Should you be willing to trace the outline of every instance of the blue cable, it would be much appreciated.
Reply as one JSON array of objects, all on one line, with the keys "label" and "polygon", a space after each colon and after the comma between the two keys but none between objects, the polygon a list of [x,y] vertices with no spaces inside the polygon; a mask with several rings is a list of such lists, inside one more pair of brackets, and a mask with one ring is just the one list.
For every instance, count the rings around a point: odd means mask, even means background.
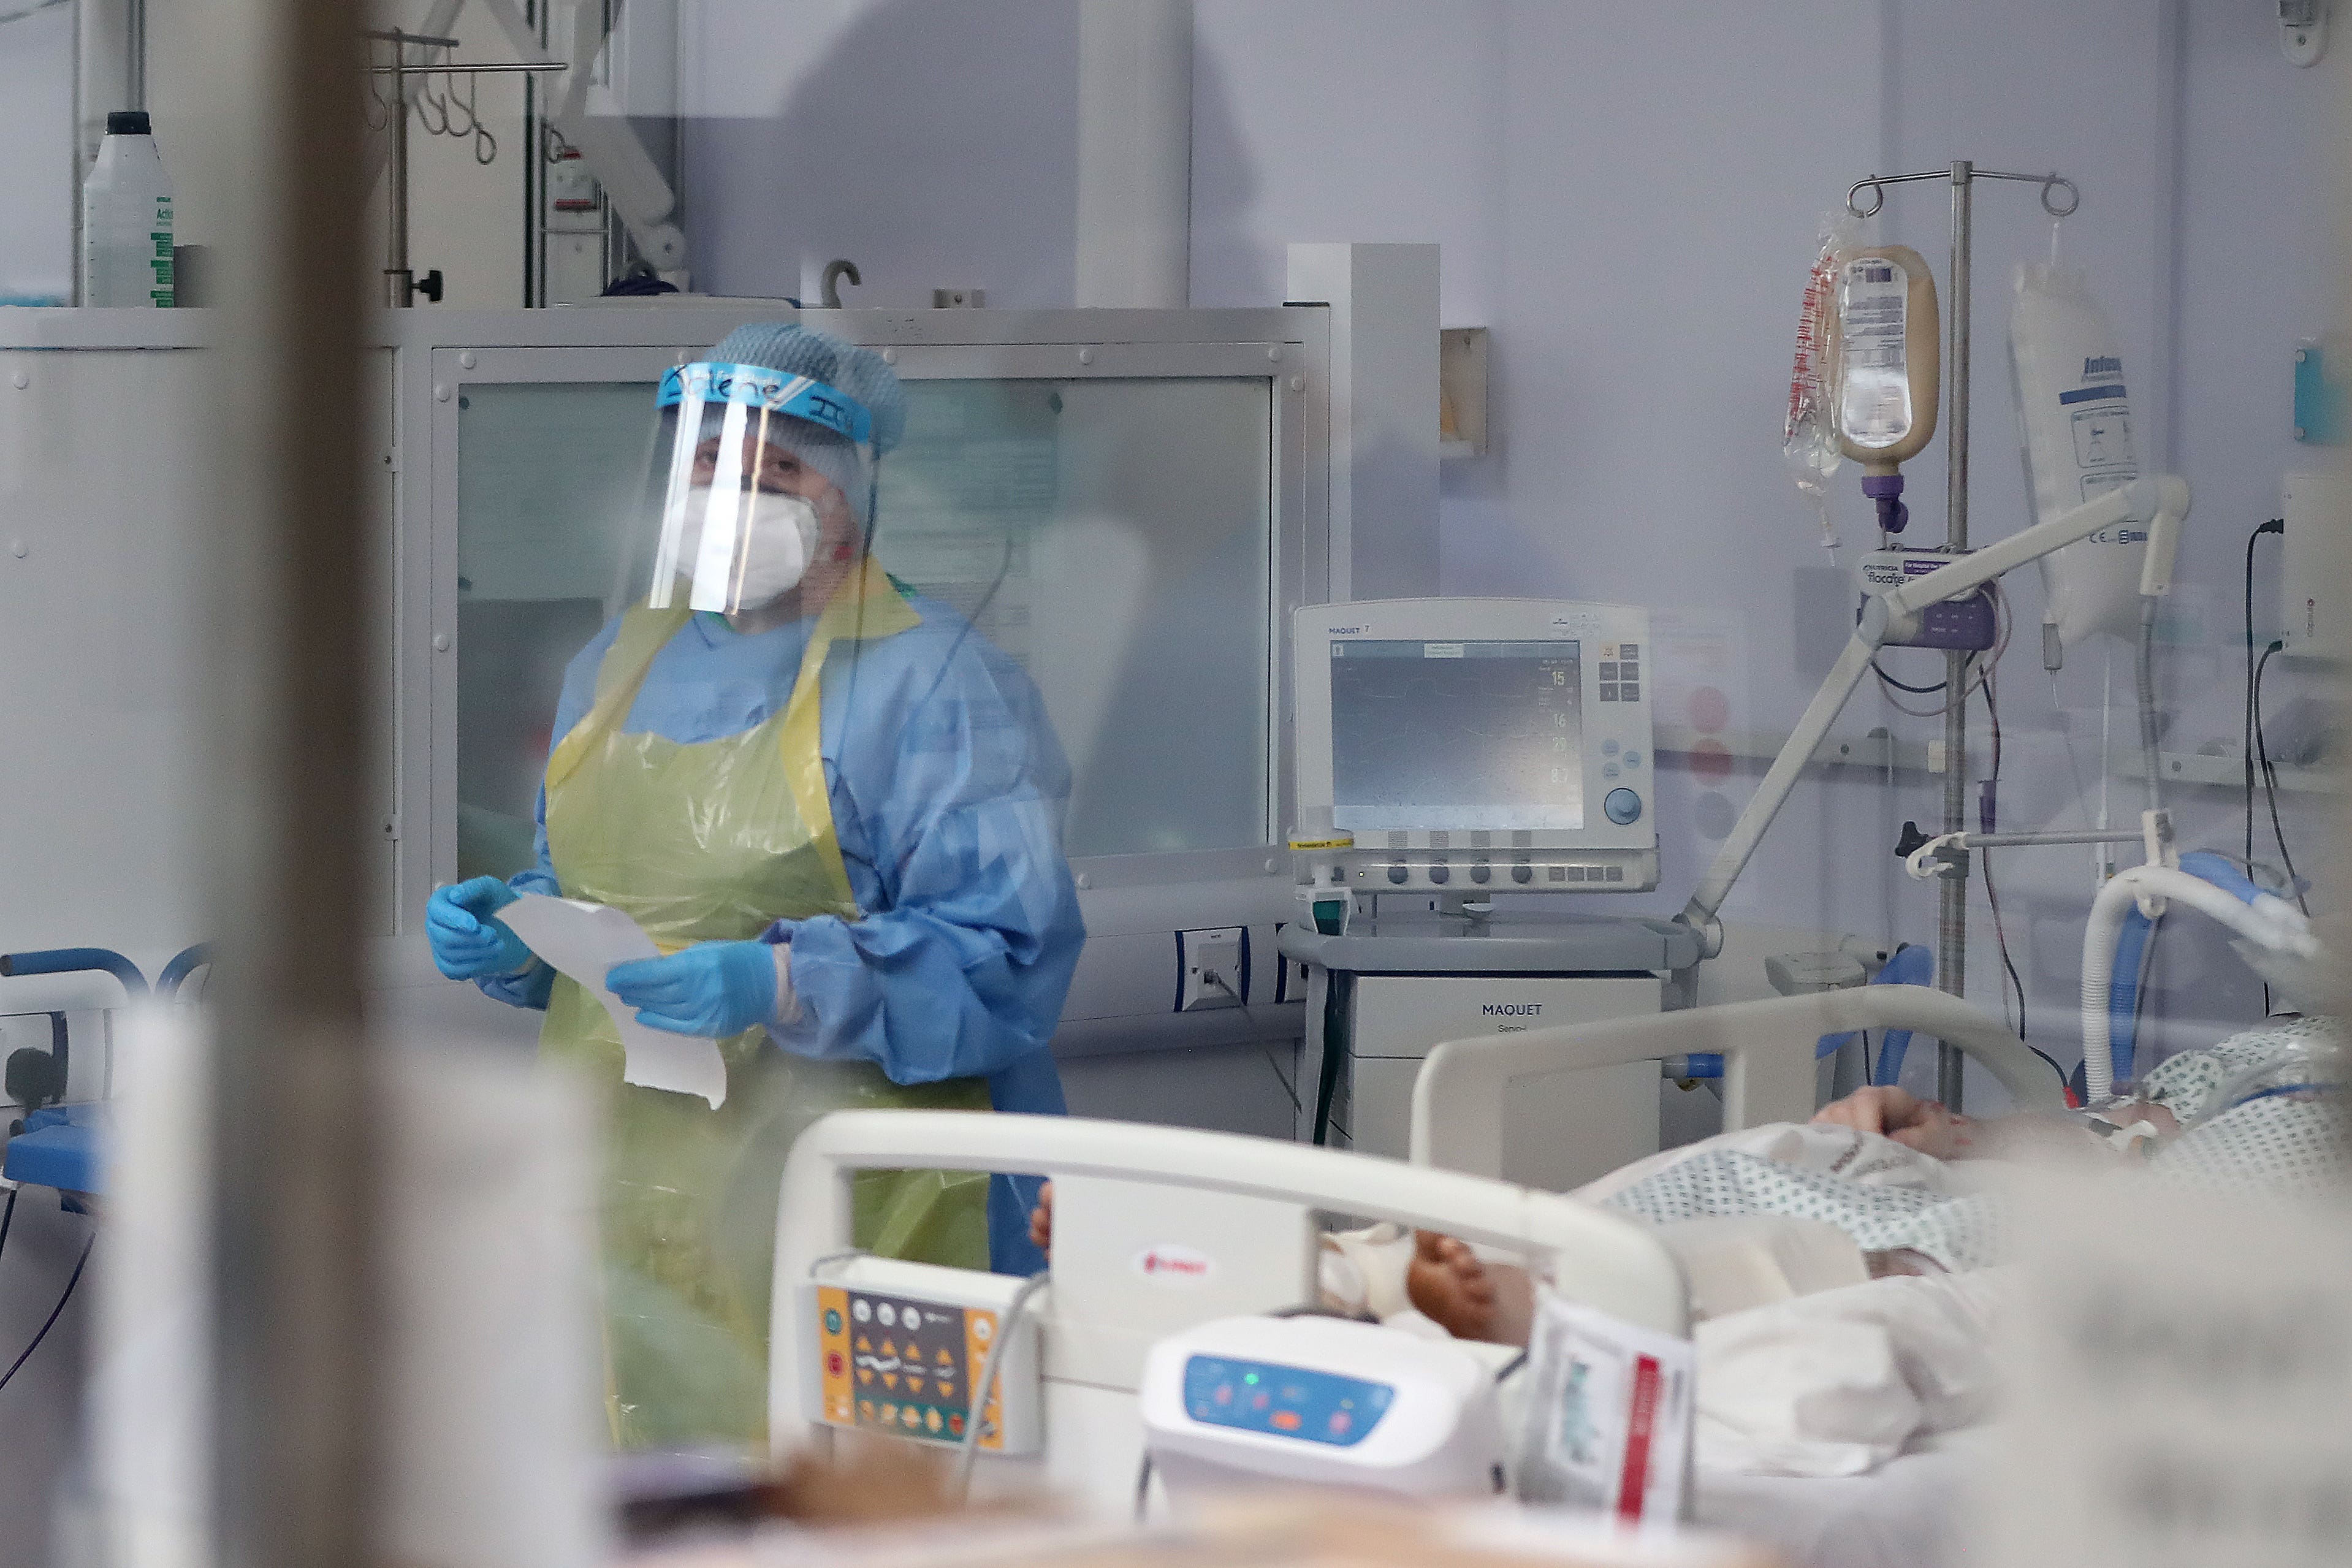
[{"label": "blue cable", "polygon": [[0,977],[34,976],[85,972],[103,972],[115,977],[132,999],[146,996],[150,986],[141,971],[127,957],[107,949],[86,947],[0,953]]},{"label": "blue cable", "polygon": [[187,948],[170,960],[157,979],[155,986],[158,994],[166,998],[171,998],[192,973],[214,962],[211,943],[200,942]]},{"label": "blue cable", "polygon": [[2337,1083],[2314,1081],[2278,1086],[2245,1096],[2226,1109],[2233,1110],[2263,1100],[2298,1093],[2340,1093],[2345,1086]]}]

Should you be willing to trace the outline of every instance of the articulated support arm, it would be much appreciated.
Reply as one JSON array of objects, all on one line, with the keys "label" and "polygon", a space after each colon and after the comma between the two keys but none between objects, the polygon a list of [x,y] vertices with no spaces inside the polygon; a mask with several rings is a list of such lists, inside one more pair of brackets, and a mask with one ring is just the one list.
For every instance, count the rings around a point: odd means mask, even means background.
[{"label": "articulated support arm", "polygon": [[2151,476],[2106,493],[2045,523],[2024,530],[1866,601],[1855,631],[1736,824],[1679,919],[1699,932],[1704,957],[1717,957],[1723,948],[1718,911],[1732,887],[1881,647],[1915,630],[1920,610],[1967,595],[2016,567],[2136,517],[2151,518],[2142,585],[2144,595],[2168,593],[2179,528],[2190,508],[2188,483],[2172,476]]}]

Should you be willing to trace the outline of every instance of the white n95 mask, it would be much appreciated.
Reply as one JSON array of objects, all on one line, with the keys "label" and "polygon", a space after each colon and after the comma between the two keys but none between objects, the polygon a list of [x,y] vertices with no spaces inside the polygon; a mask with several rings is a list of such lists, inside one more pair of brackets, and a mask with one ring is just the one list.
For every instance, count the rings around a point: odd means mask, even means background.
[{"label": "white n95 mask", "polygon": [[789,459],[828,479],[856,506],[875,470],[874,416],[858,399],[810,376],[755,364],[698,361],[664,372],[656,398],[656,429],[641,498],[624,509],[631,540],[623,553],[617,608],[636,604],[656,611],[678,607],[731,615],[774,602],[802,584],[815,557],[822,531],[810,502],[785,491],[792,482],[771,471]]},{"label": "white n95 mask", "polygon": [[689,583],[688,606],[729,615],[767,604],[797,587],[814,557],[821,531],[813,504],[799,496],[756,490],[746,498],[718,494],[716,526],[712,526],[713,491],[697,487],[685,493],[676,557],[676,574]]}]

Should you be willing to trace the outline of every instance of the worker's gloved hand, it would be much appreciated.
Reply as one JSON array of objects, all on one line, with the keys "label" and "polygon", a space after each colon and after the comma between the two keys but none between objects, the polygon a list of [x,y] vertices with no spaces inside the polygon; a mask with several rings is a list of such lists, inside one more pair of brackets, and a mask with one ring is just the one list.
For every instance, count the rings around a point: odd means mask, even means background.
[{"label": "worker's gloved hand", "polygon": [[635,1009],[639,1023],[679,1035],[727,1038],[776,1016],[779,992],[778,948],[757,940],[698,943],[668,956],[615,964],[607,973],[606,984],[624,1004]]},{"label": "worker's gloved hand", "polygon": [[495,918],[496,912],[516,900],[517,894],[499,879],[484,876],[436,889],[428,901],[425,927],[434,960],[443,975],[455,980],[468,980],[514,973],[532,962],[531,950],[503,922]]}]

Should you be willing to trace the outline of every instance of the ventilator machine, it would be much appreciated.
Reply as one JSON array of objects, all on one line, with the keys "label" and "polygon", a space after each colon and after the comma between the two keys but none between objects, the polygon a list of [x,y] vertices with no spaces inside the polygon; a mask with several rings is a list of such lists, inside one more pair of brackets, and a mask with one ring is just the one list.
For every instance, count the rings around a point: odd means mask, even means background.
[{"label": "ventilator machine", "polygon": [[[1406,1153],[1412,1084],[1429,1050],[1443,1040],[1655,1013],[1663,1005],[1664,975],[1698,961],[1696,936],[1669,921],[1551,908],[1516,895],[1648,891],[1659,882],[1652,713],[1656,660],[1646,611],[1636,606],[1537,600],[1461,598],[1379,601],[1300,608],[1293,622],[1297,825],[1292,839],[1300,916],[1281,931],[1282,952],[1307,967],[1307,1047],[1300,1074],[1302,1134],[1312,1142],[1400,1157]],[[1657,1071],[1628,1066],[1568,1075],[1532,1087],[1520,1112],[1557,1130],[1556,1138],[1528,1142],[1530,1165],[1505,1172],[1511,1179],[1561,1191],[1656,1150]]]}]

